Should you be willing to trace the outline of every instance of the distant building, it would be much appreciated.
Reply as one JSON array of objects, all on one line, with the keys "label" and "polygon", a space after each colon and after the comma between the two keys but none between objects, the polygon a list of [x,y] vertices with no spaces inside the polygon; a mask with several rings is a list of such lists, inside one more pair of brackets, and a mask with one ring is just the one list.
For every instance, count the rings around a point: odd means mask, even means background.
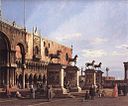
[{"label": "distant building", "polygon": [[102,80],[103,86],[105,88],[112,88],[114,86],[115,78],[115,77],[110,76],[106,77],[108,76],[103,76],[102,78],[103,82]]}]

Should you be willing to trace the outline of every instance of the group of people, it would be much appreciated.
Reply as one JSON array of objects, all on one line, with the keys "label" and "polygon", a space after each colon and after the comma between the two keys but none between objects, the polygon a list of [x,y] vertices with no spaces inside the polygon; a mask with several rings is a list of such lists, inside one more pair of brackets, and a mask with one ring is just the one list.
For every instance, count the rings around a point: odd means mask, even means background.
[{"label": "group of people", "polygon": [[[48,85],[45,92],[46,92],[46,95],[49,102],[51,100],[53,95],[52,94],[52,86]],[[36,90],[32,84],[30,87],[30,97],[31,99],[35,99],[36,97]],[[18,90],[16,93],[16,97],[18,98],[22,98],[20,99],[24,98],[20,93]],[[39,92],[42,93],[44,92]]]},{"label": "group of people", "polygon": [[121,95],[123,93],[124,96],[126,96],[128,92],[128,85],[125,84],[121,85],[119,83],[118,88],[118,95]]},{"label": "group of people", "polygon": [[87,90],[85,94],[85,98],[83,99],[88,100],[89,99],[94,100],[94,97],[97,95],[99,97],[103,96],[103,93],[99,87],[95,85],[93,85],[88,89],[90,90]]},{"label": "group of people", "polygon": [[96,91],[95,93],[96,89],[96,88],[93,84],[89,89],[89,91],[86,91],[85,96],[85,100],[91,99],[95,99],[94,98]]},{"label": "group of people", "polygon": [[[101,97],[105,95],[105,94],[104,90],[102,90],[98,87],[99,86],[93,85],[89,88],[90,89],[86,91],[85,94],[84,100],[85,99],[86,100],[91,99],[92,101],[95,97],[96,96]],[[117,90],[117,94],[120,95],[122,95],[127,96],[128,90],[128,85],[126,84],[121,84],[123,85],[119,84],[118,85]],[[114,89],[115,91],[115,86]]]},{"label": "group of people", "polygon": [[[32,84],[30,87],[30,98],[35,99],[35,90]],[[23,97],[19,91],[16,91],[16,97],[20,99],[26,98],[24,96]]]}]

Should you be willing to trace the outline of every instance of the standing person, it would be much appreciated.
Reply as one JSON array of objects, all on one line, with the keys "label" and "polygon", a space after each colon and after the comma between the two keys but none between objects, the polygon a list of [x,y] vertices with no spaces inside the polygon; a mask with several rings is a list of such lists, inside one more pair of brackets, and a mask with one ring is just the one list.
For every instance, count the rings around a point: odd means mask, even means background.
[{"label": "standing person", "polygon": [[92,85],[89,90],[89,94],[90,94],[92,101],[94,99],[95,93],[95,89],[93,85]]},{"label": "standing person", "polygon": [[35,99],[35,90],[32,84],[30,90],[31,94],[31,98],[34,99]]},{"label": "standing person", "polygon": [[124,84],[122,88],[123,94],[125,97],[127,94],[127,86]]},{"label": "standing person", "polygon": [[113,97],[118,97],[118,89],[117,84],[116,82],[113,90]]},{"label": "standing person", "polygon": [[97,92],[98,94],[99,99],[102,95],[102,91],[101,88],[98,88]]},{"label": "standing person", "polygon": [[121,93],[121,85],[119,83],[118,88],[118,95],[122,94]]},{"label": "standing person", "polygon": [[70,87],[71,89],[70,85],[70,81],[67,81],[66,87],[67,85],[66,89],[67,87],[68,92],[70,92]]},{"label": "standing person", "polygon": [[96,96],[98,86],[95,84],[93,85],[94,89],[94,96]]},{"label": "standing person", "polygon": [[83,99],[88,100],[90,96],[89,97],[89,93],[90,92],[86,91],[85,96],[85,98]]},{"label": "standing person", "polygon": [[49,102],[52,98],[52,88],[49,84],[47,87],[47,98]]}]

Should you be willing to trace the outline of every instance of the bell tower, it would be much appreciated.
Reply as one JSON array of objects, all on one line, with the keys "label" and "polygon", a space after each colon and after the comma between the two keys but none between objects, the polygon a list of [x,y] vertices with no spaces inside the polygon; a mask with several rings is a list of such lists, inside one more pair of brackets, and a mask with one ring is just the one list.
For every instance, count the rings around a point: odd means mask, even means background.
[{"label": "bell tower", "polygon": [[124,71],[125,71],[124,75],[124,79],[125,81],[128,80],[128,62],[123,62],[124,66]]}]

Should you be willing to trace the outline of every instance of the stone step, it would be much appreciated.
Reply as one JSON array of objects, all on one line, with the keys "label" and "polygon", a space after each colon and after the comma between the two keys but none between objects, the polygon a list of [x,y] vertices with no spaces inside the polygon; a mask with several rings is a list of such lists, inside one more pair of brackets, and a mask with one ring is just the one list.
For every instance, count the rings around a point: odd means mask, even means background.
[{"label": "stone step", "polygon": [[75,96],[74,96],[69,93],[64,93],[66,94],[61,94],[55,95],[55,98],[75,98]]},{"label": "stone step", "polygon": [[85,96],[85,92],[71,92],[71,96],[72,95],[76,97],[84,97]]}]

